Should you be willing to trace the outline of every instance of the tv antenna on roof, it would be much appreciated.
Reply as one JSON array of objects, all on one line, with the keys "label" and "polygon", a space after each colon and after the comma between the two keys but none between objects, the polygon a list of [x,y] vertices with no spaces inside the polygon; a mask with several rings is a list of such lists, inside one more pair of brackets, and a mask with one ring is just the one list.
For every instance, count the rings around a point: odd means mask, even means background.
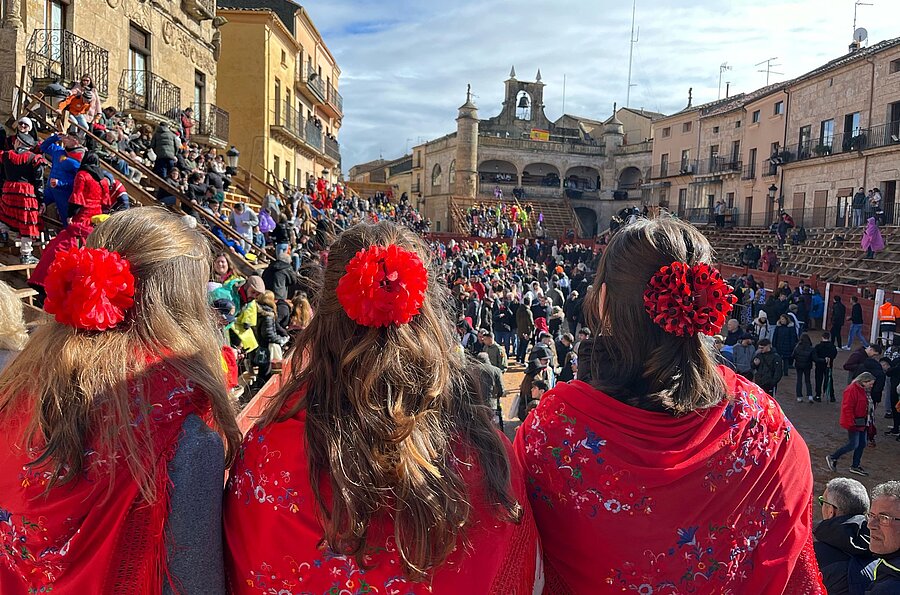
[{"label": "tv antenna on roof", "polygon": [[766,70],[757,70],[761,73],[766,73],[766,86],[768,86],[770,81],[770,74],[783,75],[783,73],[772,70],[773,68],[781,66],[780,64],[776,64],[773,62],[779,58],[777,57],[773,57],[761,62],[756,64],[755,66],[760,66],[764,64],[766,65]]},{"label": "tv antenna on roof", "polygon": [[639,40],[639,26],[637,30],[637,37],[635,34],[635,24],[636,4],[636,0],[633,0],[633,9],[631,30],[629,58],[628,75],[628,82],[625,107],[630,107],[630,96],[631,88],[636,85],[632,83],[632,67],[634,46]]},{"label": "tv antenna on roof", "polygon": [[863,40],[856,40],[856,32],[858,31],[857,26],[857,11],[859,6],[873,6],[873,3],[867,3],[860,0],[856,0],[854,7],[854,17],[853,22],[854,36],[854,40],[860,42]]},{"label": "tv antenna on roof", "polygon": [[719,70],[718,96],[717,99],[721,99],[721,92],[722,78],[723,72],[732,70],[732,67],[727,64],[727,62],[725,62],[720,65]]}]

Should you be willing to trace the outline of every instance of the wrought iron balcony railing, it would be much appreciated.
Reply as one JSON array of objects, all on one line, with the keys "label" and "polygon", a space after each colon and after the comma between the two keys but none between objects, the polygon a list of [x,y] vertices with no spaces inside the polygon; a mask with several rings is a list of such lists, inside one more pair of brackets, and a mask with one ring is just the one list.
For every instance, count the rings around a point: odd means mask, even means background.
[{"label": "wrought iron balcony railing", "polygon": [[318,73],[313,67],[311,63],[307,62],[301,70],[301,79],[300,83],[312,91],[314,95],[318,99],[323,103],[328,102],[328,93],[325,86],[325,83]]},{"label": "wrought iron balcony railing", "polygon": [[756,179],[757,175],[757,165],[755,162],[747,164],[743,168],[741,178],[743,180],[751,180]]},{"label": "wrought iron balcony railing", "polygon": [[53,29],[36,29],[26,45],[26,59],[29,74],[32,79],[57,79],[66,85],[79,81],[81,76],[86,74],[90,76],[97,91],[104,96],[109,96],[109,51],[65,30]]},{"label": "wrought iron balcony railing", "polygon": [[787,146],[777,154],[772,156],[772,161],[777,164],[784,164],[789,163],[855,151],[861,151],[895,145],[900,146],[900,120],[846,133],[840,133],[820,138],[813,138],[797,144]]},{"label": "wrought iron balcony railing", "polygon": [[321,128],[317,126],[315,120],[307,119],[305,125],[305,139],[307,144],[321,153],[323,150],[323,136]]},{"label": "wrought iron balcony railing", "polygon": [[199,135],[217,139],[224,141],[229,141],[229,113],[221,108],[213,104],[201,104],[200,109],[199,118],[196,122],[196,130]]},{"label": "wrought iron balcony railing", "polygon": [[699,166],[698,175],[722,175],[734,173],[740,173],[742,169],[742,160],[729,159],[722,157],[711,157],[699,161]]},{"label": "wrought iron balcony railing", "polygon": [[340,150],[340,146],[338,141],[327,136],[324,136],[324,148],[325,154],[333,159],[339,163],[341,159]]},{"label": "wrought iron balcony railing", "polygon": [[181,105],[181,90],[173,83],[151,72],[138,70],[123,70],[119,90],[120,110],[137,109],[144,110],[161,116],[173,118],[179,112]]},{"label": "wrought iron balcony railing", "polygon": [[659,163],[651,168],[651,179],[660,179],[669,177],[688,176],[694,175],[698,170],[698,165],[697,161],[688,160],[683,162],[674,162]]},{"label": "wrought iron balcony railing", "polygon": [[332,85],[328,85],[328,103],[332,105],[338,113],[343,114],[342,103],[342,97],[335,87]]}]

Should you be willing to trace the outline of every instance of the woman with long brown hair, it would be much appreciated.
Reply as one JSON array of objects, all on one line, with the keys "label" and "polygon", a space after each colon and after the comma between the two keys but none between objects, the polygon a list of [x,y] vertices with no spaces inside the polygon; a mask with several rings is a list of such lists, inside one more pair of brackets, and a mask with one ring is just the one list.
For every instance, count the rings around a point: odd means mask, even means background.
[{"label": "woman with long brown hair", "polygon": [[[0,538],[0,592],[135,594],[224,592],[220,515],[222,478],[240,438],[224,384],[214,319],[206,303],[203,279],[208,278],[211,259],[207,242],[177,217],[161,209],[141,208],[117,213],[98,225],[87,239],[87,246],[60,251],[45,280],[45,308],[56,319],[40,327],[0,379]],[[208,419],[218,434],[202,421]]]},{"label": "woman with long brown hair", "polygon": [[633,222],[617,231],[604,253],[584,307],[589,327],[600,331],[597,338],[580,346],[578,380],[557,386],[543,396],[516,436],[516,453],[524,467],[544,552],[548,594],[619,592],[652,593],[749,593],[764,595],[823,594],[812,546],[812,477],[808,450],[772,397],[726,367],[717,365],[710,337],[719,331],[736,299],[712,263],[711,245],[695,227],[672,218]]},{"label": "woman with long brown hair", "polygon": [[230,589],[238,595],[274,591],[531,594],[535,588],[537,541],[520,471],[511,456],[510,444],[493,428],[489,411],[477,393],[465,360],[457,354],[454,327],[445,307],[449,298],[423,241],[406,228],[385,222],[358,225],[342,233],[330,250],[312,321],[297,336],[287,384],[268,405],[257,425],[246,436],[226,490],[225,528]]}]

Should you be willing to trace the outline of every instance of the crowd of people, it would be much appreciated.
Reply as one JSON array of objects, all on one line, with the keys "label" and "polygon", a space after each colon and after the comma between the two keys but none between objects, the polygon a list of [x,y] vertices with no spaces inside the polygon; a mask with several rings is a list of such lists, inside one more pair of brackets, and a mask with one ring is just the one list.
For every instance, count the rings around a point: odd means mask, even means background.
[{"label": "crowd of people", "polygon": [[[0,542],[0,591],[239,593],[399,590],[411,593],[593,593],[606,588],[639,592],[824,593],[841,576],[879,595],[895,592],[900,581],[900,482],[883,482],[865,502],[854,484],[831,481],[819,502],[829,524],[812,529],[813,484],[808,450],[773,398],[764,374],[784,372],[767,339],[757,341],[749,371],[739,370],[733,347],[755,340],[725,314],[740,301],[711,266],[712,248],[695,228],[673,219],[641,219],[619,229],[599,254],[594,246],[535,239],[520,242],[426,241],[414,230],[417,216],[394,205],[362,205],[345,196],[319,207],[330,237],[312,246],[317,274],[298,279],[288,248],[260,275],[240,279],[229,251],[214,256],[192,220],[155,208],[130,209],[96,222],[84,245],[60,251],[46,279],[48,322],[24,342],[20,326],[0,348],[13,351],[0,378],[0,415],[6,428],[0,447]],[[287,359],[281,384],[243,437],[228,393],[236,368],[230,346],[240,346],[260,369],[279,355]],[[795,335],[794,365],[806,361],[797,348],[813,318],[805,301],[810,291],[779,288],[758,310],[786,309],[771,336]],[[511,446],[497,429],[504,368],[514,359],[526,367],[516,412],[523,421]],[[845,520],[869,537],[849,553],[827,528]],[[848,390],[871,390],[865,373],[856,375]],[[705,299],[682,300],[686,285]]]},{"label": "crowd of people", "polygon": [[527,203],[523,206],[518,202],[500,202],[493,205],[476,204],[468,208],[466,212],[466,222],[470,237],[489,238],[505,238],[509,239],[521,237],[526,229],[533,227],[530,235],[542,239],[548,235],[544,225],[544,216],[542,212],[535,213],[535,208],[531,202]]}]

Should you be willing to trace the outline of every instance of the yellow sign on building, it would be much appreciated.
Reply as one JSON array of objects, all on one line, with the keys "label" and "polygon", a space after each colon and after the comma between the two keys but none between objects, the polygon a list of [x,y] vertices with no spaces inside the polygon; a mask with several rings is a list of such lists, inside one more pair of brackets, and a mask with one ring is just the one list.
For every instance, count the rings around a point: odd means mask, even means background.
[{"label": "yellow sign on building", "polygon": [[536,129],[532,129],[530,133],[530,139],[537,141],[543,141],[545,142],[550,140],[550,135],[549,130]]}]

